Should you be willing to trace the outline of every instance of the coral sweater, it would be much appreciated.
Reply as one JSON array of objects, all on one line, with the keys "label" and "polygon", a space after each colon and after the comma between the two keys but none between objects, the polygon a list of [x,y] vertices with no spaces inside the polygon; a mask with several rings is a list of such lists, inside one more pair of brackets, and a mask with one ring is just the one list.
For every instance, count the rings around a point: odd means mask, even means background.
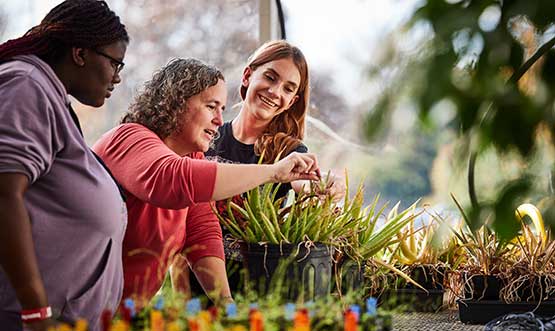
[{"label": "coral sweater", "polygon": [[203,153],[194,153],[185,157],[181,157],[168,148],[156,134],[140,124],[123,124],[104,134],[92,149],[103,159],[125,191],[127,197],[128,223],[123,245],[123,257],[124,283],[123,298],[151,299],[160,287],[173,257],[178,253],[184,252],[191,266],[202,257],[213,256],[224,259],[221,230],[217,219],[213,213],[209,204],[214,189],[216,173],[216,163],[204,160]]}]

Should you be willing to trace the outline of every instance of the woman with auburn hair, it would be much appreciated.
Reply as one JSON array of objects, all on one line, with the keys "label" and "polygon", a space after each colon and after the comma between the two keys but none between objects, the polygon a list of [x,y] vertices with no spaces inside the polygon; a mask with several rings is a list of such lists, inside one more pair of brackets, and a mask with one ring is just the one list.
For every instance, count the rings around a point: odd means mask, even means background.
[{"label": "woman with auburn hair", "polygon": [[[243,103],[239,114],[229,125],[235,124],[237,129],[230,131],[240,142],[247,143],[253,141],[254,153],[258,158],[264,152],[264,163],[271,163],[275,161],[279,154],[286,155],[297,149],[301,152],[306,152],[307,148],[301,143],[304,137],[305,123],[310,93],[308,68],[306,60],[300,49],[283,40],[267,42],[254,52],[244,70],[240,89],[240,93]],[[224,142],[223,135],[221,139],[217,140],[215,149]]]},{"label": "woman with auburn hair", "polygon": [[[221,162],[240,163],[258,163],[262,154],[262,163],[271,164],[279,157],[283,157],[293,152],[307,153],[308,149],[303,143],[306,116],[308,112],[310,93],[308,65],[304,56],[300,49],[284,40],[275,40],[263,44],[250,56],[241,78],[240,95],[243,100],[239,114],[231,121],[223,124],[219,130],[219,138],[215,140],[214,147],[205,154]],[[277,195],[278,198],[286,195],[291,188],[298,192],[309,187],[305,181],[295,181],[281,186]],[[334,181],[328,193],[338,198],[344,197],[345,189],[341,181]]]},{"label": "woman with auburn hair", "polygon": [[[240,89],[240,95],[243,100],[239,114],[231,121],[223,124],[219,130],[219,138],[215,140],[214,147],[205,155],[220,162],[257,164],[263,154],[262,163],[271,164],[279,157],[283,158],[293,152],[307,153],[308,149],[302,142],[305,131],[305,121],[308,110],[310,93],[309,76],[307,61],[300,49],[284,40],[275,40],[263,44],[251,55],[243,72]],[[285,196],[292,187],[296,193],[302,190],[309,190],[310,186],[308,182],[301,180],[281,185],[276,196],[278,198]],[[232,263],[241,259],[231,240],[224,242],[226,257],[230,263],[227,270],[236,270],[238,266]],[[335,176],[330,176],[330,186],[327,193],[340,200],[345,194],[345,187],[342,180],[333,180]],[[230,276],[231,287],[234,291],[239,282],[237,273]],[[225,210],[226,202],[222,201],[218,203],[218,211]],[[194,280],[191,286],[196,289]]]},{"label": "woman with auburn hair", "polygon": [[160,70],[146,84],[122,120],[122,124],[103,135],[93,148],[102,157],[124,189],[127,197],[128,223],[123,245],[124,297],[134,297],[140,306],[152,298],[160,288],[170,265],[175,259],[186,260],[206,292],[215,300],[232,300],[226,275],[221,230],[219,223],[210,206],[210,200],[221,200],[246,191],[264,183],[287,182],[300,179],[317,180],[320,176],[315,156],[309,154],[293,153],[279,162],[271,165],[221,164],[203,159],[223,120],[222,115],[227,99],[227,91],[222,73],[217,69],[194,59],[175,59]]},{"label": "woman with auburn hair", "polygon": [[125,206],[116,183],[88,147],[83,137],[78,119],[71,106],[70,95],[82,103],[94,107],[102,106],[121,79],[120,75],[129,39],[125,26],[103,0],[67,0],[54,7],[39,24],[20,37],[0,44],[0,326],[0,330],[47,330],[57,320],[72,322],[79,318],[87,319],[90,331],[98,331],[100,315],[105,308],[114,312],[120,301],[123,284],[121,249],[127,218]]}]

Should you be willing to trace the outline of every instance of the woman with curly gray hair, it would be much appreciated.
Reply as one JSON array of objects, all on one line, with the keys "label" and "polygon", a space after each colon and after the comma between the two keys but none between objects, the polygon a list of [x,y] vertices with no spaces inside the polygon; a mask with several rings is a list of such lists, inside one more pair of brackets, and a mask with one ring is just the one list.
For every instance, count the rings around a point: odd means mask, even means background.
[{"label": "woman with curly gray hair", "polygon": [[194,59],[176,59],[157,72],[144,88],[123,118],[122,124],[104,135],[93,148],[103,159],[123,187],[127,196],[128,224],[124,241],[123,263],[124,267],[124,298],[133,297],[142,305],[153,296],[160,287],[168,268],[176,258],[184,257],[207,293],[213,298],[231,299],[225,268],[221,230],[217,219],[210,208],[210,201],[224,199],[248,190],[267,182],[288,182],[299,179],[315,180],[320,177],[316,159],[312,154],[292,154],[278,163],[269,165],[252,165],[222,164],[205,160],[204,155],[223,122],[222,115],[227,99],[227,91],[222,73],[217,69]]}]

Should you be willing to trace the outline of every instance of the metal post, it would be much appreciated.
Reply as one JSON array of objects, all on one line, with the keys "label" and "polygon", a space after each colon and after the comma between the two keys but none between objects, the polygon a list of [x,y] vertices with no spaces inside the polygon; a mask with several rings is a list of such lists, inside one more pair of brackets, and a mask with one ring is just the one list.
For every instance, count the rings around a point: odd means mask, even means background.
[{"label": "metal post", "polygon": [[281,38],[280,37],[279,32],[279,23],[276,4],[275,5],[275,0],[259,0],[259,43],[261,44],[267,41]]}]

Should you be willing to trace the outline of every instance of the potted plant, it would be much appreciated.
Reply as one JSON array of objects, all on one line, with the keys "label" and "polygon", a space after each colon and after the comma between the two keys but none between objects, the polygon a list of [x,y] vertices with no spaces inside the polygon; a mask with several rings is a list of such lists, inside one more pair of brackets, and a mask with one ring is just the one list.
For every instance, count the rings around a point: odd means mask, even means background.
[{"label": "potted plant", "polygon": [[451,237],[443,235],[442,229],[443,221],[435,215],[431,215],[431,220],[422,222],[419,227],[415,229],[415,219],[413,219],[396,233],[397,243],[391,248],[390,260],[421,286],[417,287],[403,279],[396,280],[386,295],[391,304],[406,303],[409,310],[418,311],[437,311],[443,307],[444,279],[447,269],[447,257],[452,250],[453,242]]},{"label": "potted plant", "polygon": [[[510,268],[504,273],[504,277],[508,280],[508,284],[501,291],[500,296],[504,301],[509,303],[522,301],[531,302],[539,302],[555,299],[555,241],[550,239],[550,233],[545,228],[542,217],[538,209],[534,205],[528,204],[523,204],[517,208],[516,213],[517,219],[522,223],[522,234],[518,236],[514,239],[515,245],[515,249],[518,253]],[[535,233],[529,224],[523,222],[524,217],[529,217],[534,225]]]},{"label": "potted plant", "polygon": [[[286,287],[290,298],[300,294],[310,299],[327,295],[330,291],[332,262],[332,255],[336,238],[342,237],[348,232],[354,222],[350,215],[350,207],[346,206],[340,208],[331,197],[319,194],[319,187],[313,185],[309,193],[301,193],[285,206],[283,199],[275,199],[279,185],[267,184],[247,192],[241,205],[229,200],[225,214],[217,214],[220,220],[235,237],[240,239],[241,251],[251,284],[254,283],[255,288],[264,292],[271,287],[278,290]],[[282,273],[281,277],[273,277],[278,271]]]},{"label": "potted plant", "polygon": [[[359,220],[353,226],[351,234],[341,242],[340,250],[341,254],[337,259],[336,269],[338,288],[341,292],[359,290],[364,286],[364,267],[370,265],[373,269],[380,268],[404,278],[409,282],[413,281],[408,276],[384,260],[381,255],[386,248],[396,243],[395,234],[415,218],[418,214],[414,212],[418,201],[408,208],[398,213],[399,202],[394,206],[388,214],[384,216],[384,211],[387,207],[387,202],[378,209],[379,195],[375,197],[372,203],[365,208],[361,208],[363,191],[361,185],[351,202],[346,198],[345,205],[357,205],[361,207],[351,208],[351,218]],[[378,292],[380,282],[370,282],[370,286],[375,288],[370,292]]]},{"label": "potted plant", "polygon": [[[509,241],[502,241],[497,239],[494,232],[485,227],[476,232],[481,235],[472,237],[468,236],[472,240],[463,241],[463,247],[467,255],[467,259],[464,264],[465,277],[461,278],[466,292],[459,301],[459,313],[461,321],[469,323],[485,323],[497,317],[513,312],[522,312],[534,310],[538,315],[555,315],[555,302],[553,298],[555,294],[555,267],[554,263],[555,251],[555,244],[550,235],[545,229],[540,212],[532,204],[525,204],[518,207],[515,212],[516,217],[515,221],[521,222],[521,231],[516,237]],[[473,268],[472,261],[482,261],[482,268]],[[523,221],[525,217],[531,218],[533,226]]]}]

